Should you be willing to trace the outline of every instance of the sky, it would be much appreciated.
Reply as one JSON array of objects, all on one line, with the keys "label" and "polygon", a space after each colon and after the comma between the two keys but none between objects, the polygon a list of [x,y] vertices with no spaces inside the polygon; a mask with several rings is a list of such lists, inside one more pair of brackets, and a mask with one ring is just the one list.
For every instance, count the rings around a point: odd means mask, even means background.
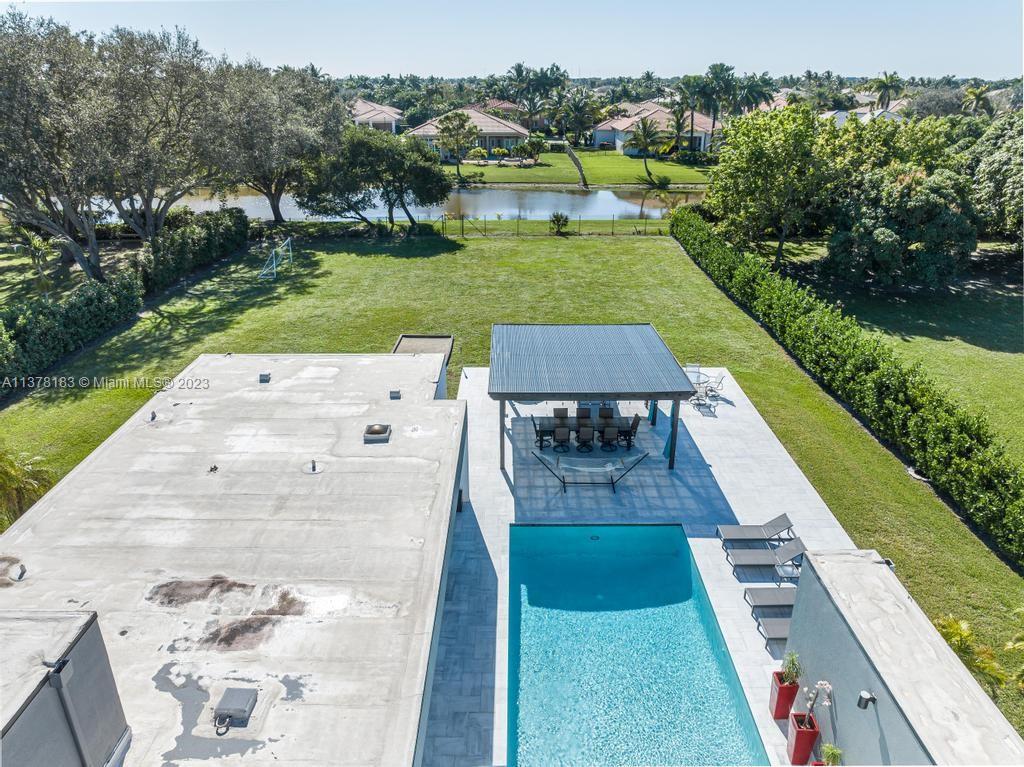
[{"label": "sky", "polygon": [[886,69],[906,77],[951,75],[995,79],[1022,75],[1022,4],[1020,0],[859,0],[850,3],[837,0],[647,0],[633,3],[616,0],[568,2],[525,0],[495,4],[457,0],[215,0],[144,0],[49,2],[18,0],[11,5],[34,15],[50,16],[79,30],[102,32],[116,25],[145,29],[184,27],[208,50],[236,60],[252,56],[269,66],[314,64],[332,75],[403,73],[449,77],[501,73],[518,60],[537,67],[557,62],[575,76],[636,76],[648,68],[661,77],[702,72],[710,63],[724,61],[740,72],[799,73],[809,69],[853,76],[874,76]]}]

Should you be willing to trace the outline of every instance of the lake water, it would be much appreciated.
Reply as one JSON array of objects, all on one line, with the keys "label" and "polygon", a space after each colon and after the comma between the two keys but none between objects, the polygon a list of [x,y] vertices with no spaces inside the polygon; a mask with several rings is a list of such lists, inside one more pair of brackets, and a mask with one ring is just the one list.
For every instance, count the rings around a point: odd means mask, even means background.
[{"label": "lake water", "polygon": [[[499,216],[506,219],[547,219],[553,211],[562,211],[572,218],[595,219],[647,218],[661,219],[677,204],[695,204],[703,198],[703,191],[679,192],[649,192],[641,190],[559,190],[496,188],[474,188],[453,191],[445,205],[410,209],[416,217],[437,217],[442,214],[493,219]],[[226,204],[243,208],[250,217],[267,219],[271,218],[269,203],[263,195],[241,189],[238,194],[226,197]],[[181,202],[196,211],[213,210],[220,206],[221,200],[205,193],[184,197]],[[314,218],[301,211],[291,196],[287,194],[282,201],[282,213],[289,221]],[[386,217],[386,209],[380,206],[366,212],[368,219]]]}]

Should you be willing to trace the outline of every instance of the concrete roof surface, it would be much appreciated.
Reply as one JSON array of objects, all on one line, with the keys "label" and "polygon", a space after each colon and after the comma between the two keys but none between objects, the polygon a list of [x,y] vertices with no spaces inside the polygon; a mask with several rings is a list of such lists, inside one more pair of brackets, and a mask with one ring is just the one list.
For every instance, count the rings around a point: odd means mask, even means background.
[{"label": "concrete roof surface", "polygon": [[[878,553],[871,550],[806,552],[805,559],[816,573],[936,764],[1024,764],[1024,742],[954,653]],[[970,726],[963,726],[962,713],[971,711]]]},{"label": "concrete roof surface", "polygon": [[[203,355],[181,373],[174,388],[157,394],[0,538],[0,553],[27,565],[27,578],[2,590],[5,607],[97,610],[133,739],[128,765],[185,764],[216,758],[218,764],[410,764],[416,741],[465,419],[465,402],[433,400],[444,355],[423,355]],[[217,738],[209,710],[227,687],[258,687],[259,697],[250,725]],[[390,423],[393,433],[388,444],[363,444],[363,428],[376,421]],[[260,372],[270,372],[270,384],[257,383]],[[401,400],[388,399],[392,388],[402,389]]]}]

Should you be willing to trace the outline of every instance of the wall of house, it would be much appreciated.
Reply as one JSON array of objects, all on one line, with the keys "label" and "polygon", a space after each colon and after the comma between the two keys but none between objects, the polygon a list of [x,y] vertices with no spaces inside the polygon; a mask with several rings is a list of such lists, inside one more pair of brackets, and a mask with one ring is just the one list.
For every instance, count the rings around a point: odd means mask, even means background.
[{"label": "wall of house", "polygon": [[598,147],[603,143],[615,144],[616,131],[612,130],[603,129],[601,130],[595,130],[593,134],[593,146]]},{"label": "wall of house", "polygon": [[[843,763],[847,765],[934,764],[926,750],[813,569],[804,561],[786,650],[798,653],[803,672],[794,711],[806,710],[803,687],[812,687],[819,679],[830,682],[833,690],[831,706],[816,705],[815,712],[821,731],[817,747],[828,741],[843,749]],[[856,705],[862,689],[876,695],[877,702],[863,711]]]}]

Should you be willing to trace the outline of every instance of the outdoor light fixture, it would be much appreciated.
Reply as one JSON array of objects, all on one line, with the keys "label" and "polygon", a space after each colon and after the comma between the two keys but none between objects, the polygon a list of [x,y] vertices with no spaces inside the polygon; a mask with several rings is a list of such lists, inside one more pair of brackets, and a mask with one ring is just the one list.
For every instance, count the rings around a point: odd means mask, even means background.
[{"label": "outdoor light fixture", "polygon": [[859,695],[857,703],[858,708],[865,710],[868,708],[869,704],[876,703],[878,699],[872,693],[862,690]]}]

